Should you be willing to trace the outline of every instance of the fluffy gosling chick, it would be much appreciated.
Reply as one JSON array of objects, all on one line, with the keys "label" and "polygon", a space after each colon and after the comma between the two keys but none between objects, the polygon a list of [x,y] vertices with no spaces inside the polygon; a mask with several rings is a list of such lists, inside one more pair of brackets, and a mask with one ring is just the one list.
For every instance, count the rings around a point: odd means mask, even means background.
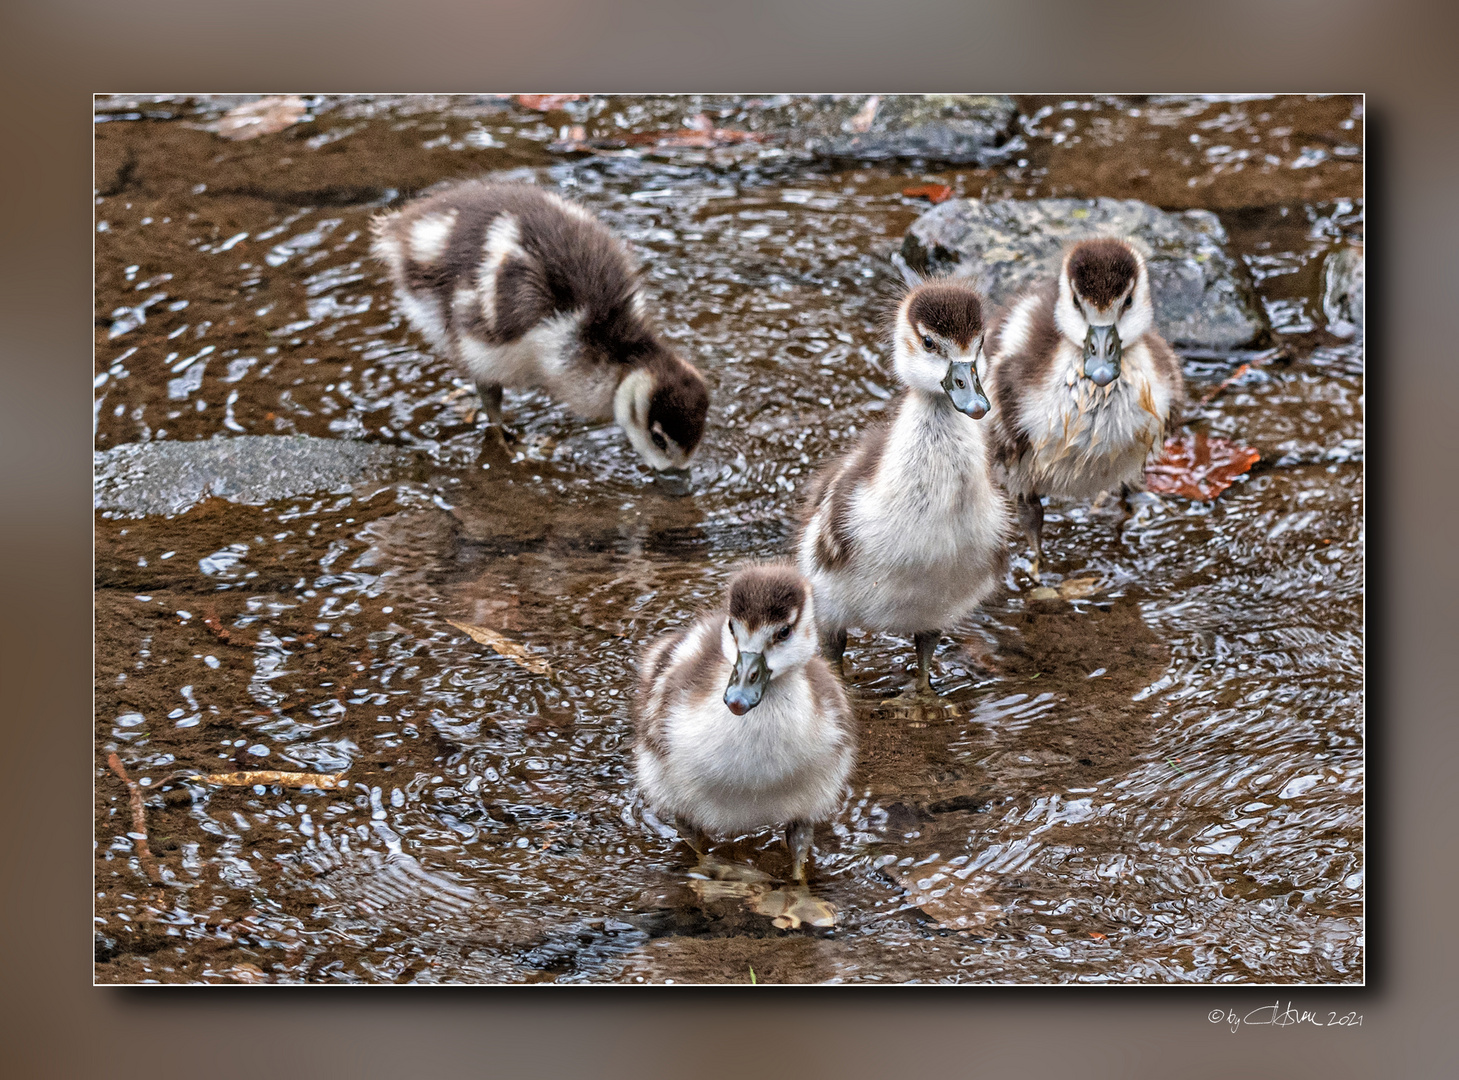
[{"label": "fluffy gosling chick", "polygon": [[814,824],[835,815],[855,756],[853,714],[844,690],[819,655],[815,613],[810,585],[789,566],[754,566],[741,571],[730,581],[726,606],[678,632],[659,638],[643,653],[636,707],[636,771],[640,791],[656,812],[672,818],[701,856],[706,851],[705,833],[737,835],[768,825],[785,824],[795,882],[804,883]]},{"label": "fluffy gosling chick", "polygon": [[710,397],[701,374],[664,344],[647,320],[637,269],[625,245],[580,205],[534,186],[476,180],[455,184],[374,220],[373,254],[388,268],[400,307],[411,324],[434,346],[475,380],[492,423],[502,425],[502,388],[541,387],[585,419],[615,419],[644,461],[657,471],[683,471],[701,441]]},{"label": "fluffy gosling chick", "polygon": [[852,450],[818,474],[808,489],[798,547],[798,564],[813,586],[827,655],[840,667],[848,628],[913,634],[917,653],[917,691],[930,692],[930,665],[940,634],[999,588],[1006,563],[1011,517],[1005,494],[995,486],[990,467],[988,403],[980,381],[986,374],[982,309],[978,294],[966,281],[933,278],[913,286],[897,307],[892,333],[895,374],[905,386],[889,426],[866,430]]},{"label": "fluffy gosling chick", "polygon": [[1015,300],[989,332],[990,385],[996,418],[998,476],[1016,498],[1019,516],[1034,550],[1033,577],[1039,577],[1044,494],[1086,500],[1106,490],[1120,490],[1128,516],[1128,494],[1141,485],[1146,460],[1161,447],[1167,433],[1177,424],[1185,393],[1178,357],[1153,327],[1154,313],[1146,261],[1128,241],[1109,237],[1079,242],[1066,253],[1057,282]]}]

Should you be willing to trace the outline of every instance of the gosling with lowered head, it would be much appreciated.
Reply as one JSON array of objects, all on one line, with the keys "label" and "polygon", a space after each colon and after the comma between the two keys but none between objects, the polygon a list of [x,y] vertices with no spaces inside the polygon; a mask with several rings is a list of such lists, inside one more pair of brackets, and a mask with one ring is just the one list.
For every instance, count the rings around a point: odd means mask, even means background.
[{"label": "gosling with lowered head", "polygon": [[702,374],[668,347],[648,320],[637,268],[625,245],[581,205],[534,186],[477,180],[453,184],[375,219],[372,252],[388,268],[402,312],[423,336],[476,382],[491,422],[502,425],[503,388],[541,387],[584,419],[615,419],[643,460],[658,472],[684,471],[703,437],[709,396]]}]

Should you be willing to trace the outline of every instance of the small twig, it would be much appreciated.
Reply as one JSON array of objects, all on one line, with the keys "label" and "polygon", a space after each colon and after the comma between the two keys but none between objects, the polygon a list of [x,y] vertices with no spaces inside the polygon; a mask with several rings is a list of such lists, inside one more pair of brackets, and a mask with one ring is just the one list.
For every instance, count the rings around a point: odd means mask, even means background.
[{"label": "small twig", "polygon": [[1252,360],[1241,364],[1223,381],[1199,400],[1201,406],[1207,405],[1254,368],[1264,366],[1273,360],[1286,358],[1288,354],[1284,348],[1276,348],[1255,356]]},{"label": "small twig", "polygon": [[224,626],[222,624],[216,613],[209,612],[204,615],[203,624],[222,642],[236,647],[249,648],[256,647],[257,642],[241,637],[235,641],[235,632]]},{"label": "small twig", "polygon": [[1236,368],[1234,372],[1200,399],[1200,404],[1204,406],[1208,404],[1252,369],[1251,363],[1243,363]]},{"label": "small twig", "polygon": [[344,789],[349,786],[344,773],[329,774],[264,770],[193,776],[188,778],[216,785],[231,786],[275,785],[293,788],[314,787],[326,790]]},{"label": "small twig", "polygon": [[157,864],[148,846],[145,812],[142,789],[137,783],[129,778],[117,754],[112,752],[107,759],[109,767],[127,785],[133,822],[134,841],[140,864],[152,885],[162,886],[166,884],[162,878]]}]

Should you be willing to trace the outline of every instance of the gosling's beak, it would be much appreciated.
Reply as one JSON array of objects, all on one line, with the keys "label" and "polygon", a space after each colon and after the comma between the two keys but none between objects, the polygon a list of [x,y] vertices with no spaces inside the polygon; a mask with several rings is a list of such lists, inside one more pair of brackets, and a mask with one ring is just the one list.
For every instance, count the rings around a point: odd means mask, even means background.
[{"label": "gosling's beak", "polygon": [[663,488],[670,495],[682,496],[690,493],[692,489],[691,482],[691,469],[685,468],[660,470],[655,472],[654,477],[655,483]]},{"label": "gosling's beak", "polygon": [[1089,326],[1083,350],[1084,369],[1085,375],[1098,386],[1106,386],[1119,377],[1122,346],[1118,331],[1114,324]]},{"label": "gosling's beak", "polygon": [[769,675],[769,669],[763,654],[740,652],[737,657],[733,673],[724,695],[724,702],[735,715],[742,716],[761,701]]},{"label": "gosling's beak", "polygon": [[982,418],[989,410],[989,400],[985,397],[973,361],[957,361],[950,364],[949,369],[941,384],[955,407],[961,412],[976,420]]}]

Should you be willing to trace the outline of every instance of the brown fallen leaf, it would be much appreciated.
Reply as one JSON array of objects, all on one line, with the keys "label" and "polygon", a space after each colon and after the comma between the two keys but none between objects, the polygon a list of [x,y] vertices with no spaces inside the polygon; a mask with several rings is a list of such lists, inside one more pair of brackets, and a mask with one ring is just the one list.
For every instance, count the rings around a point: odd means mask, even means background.
[{"label": "brown fallen leaf", "polygon": [[229,968],[217,973],[221,976],[227,978],[234,982],[250,984],[264,983],[270,981],[269,976],[260,968],[256,965],[247,962],[236,964]]},{"label": "brown fallen leaf", "polygon": [[929,183],[920,185],[906,187],[902,191],[903,196],[913,198],[925,198],[935,204],[945,201],[952,197],[954,193],[953,188],[944,184]]},{"label": "brown fallen leaf", "polygon": [[712,879],[692,878],[688,884],[701,903],[709,903],[739,900],[745,910],[767,917],[779,929],[798,929],[803,923],[819,927],[830,927],[836,925],[837,907],[829,901],[813,896],[805,886],[795,885],[773,888],[765,881],[738,879]]},{"label": "brown fallen leaf", "polygon": [[528,651],[526,647],[488,628],[445,619],[447,623],[461,631],[474,640],[533,673],[552,677],[552,669],[546,661]]},{"label": "brown fallen leaf", "polygon": [[1089,937],[1096,941],[1106,941],[1107,935],[1099,932],[1089,932]]},{"label": "brown fallen leaf", "polygon": [[1106,588],[1108,583],[1100,576],[1085,576],[1066,579],[1058,584],[1058,595],[1065,599],[1082,599],[1096,594]]},{"label": "brown fallen leaf", "polygon": [[1194,433],[1186,432],[1167,440],[1159,458],[1146,467],[1145,477],[1147,490],[1158,494],[1179,495],[1193,500],[1206,501],[1214,499],[1260,459],[1259,451],[1198,430]]},{"label": "brown fallen leaf", "polygon": [[975,874],[968,869],[933,863],[901,871],[891,870],[892,877],[906,890],[908,901],[941,926],[955,930],[975,930],[986,926],[1002,916],[1002,907],[984,895],[995,879],[985,874]]},{"label": "brown fallen leaf", "polygon": [[814,896],[803,886],[791,886],[773,890],[752,898],[748,906],[753,912],[770,918],[773,925],[781,929],[797,929],[804,923],[818,927],[831,927],[836,924],[837,908],[832,902]]},{"label": "brown fallen leaf", "polygon": [[348,787],[344,772],[332,774],[297,772],[286,772],[271,770],[254,770],[206,775],[196,778],[208,783],[225,786],[275,785],[292,788],[313,787],[328,790],[344,789]]},{"label": "brown fallen leaf", "polygon": [[536,111],[547,112],[561,109],[563,105],[569,102],[583,99],[589,96],[585,94],[520,94],[515,96],[515,100],[519,105]]},{"label": "brown fallen leaf", "polygon": [[301,120],[307,111],[302,97],[290,95],[265,97],[230,110],[217,120],[203,127],[223,138],[235,141],[250,139],[284,130]]}]

